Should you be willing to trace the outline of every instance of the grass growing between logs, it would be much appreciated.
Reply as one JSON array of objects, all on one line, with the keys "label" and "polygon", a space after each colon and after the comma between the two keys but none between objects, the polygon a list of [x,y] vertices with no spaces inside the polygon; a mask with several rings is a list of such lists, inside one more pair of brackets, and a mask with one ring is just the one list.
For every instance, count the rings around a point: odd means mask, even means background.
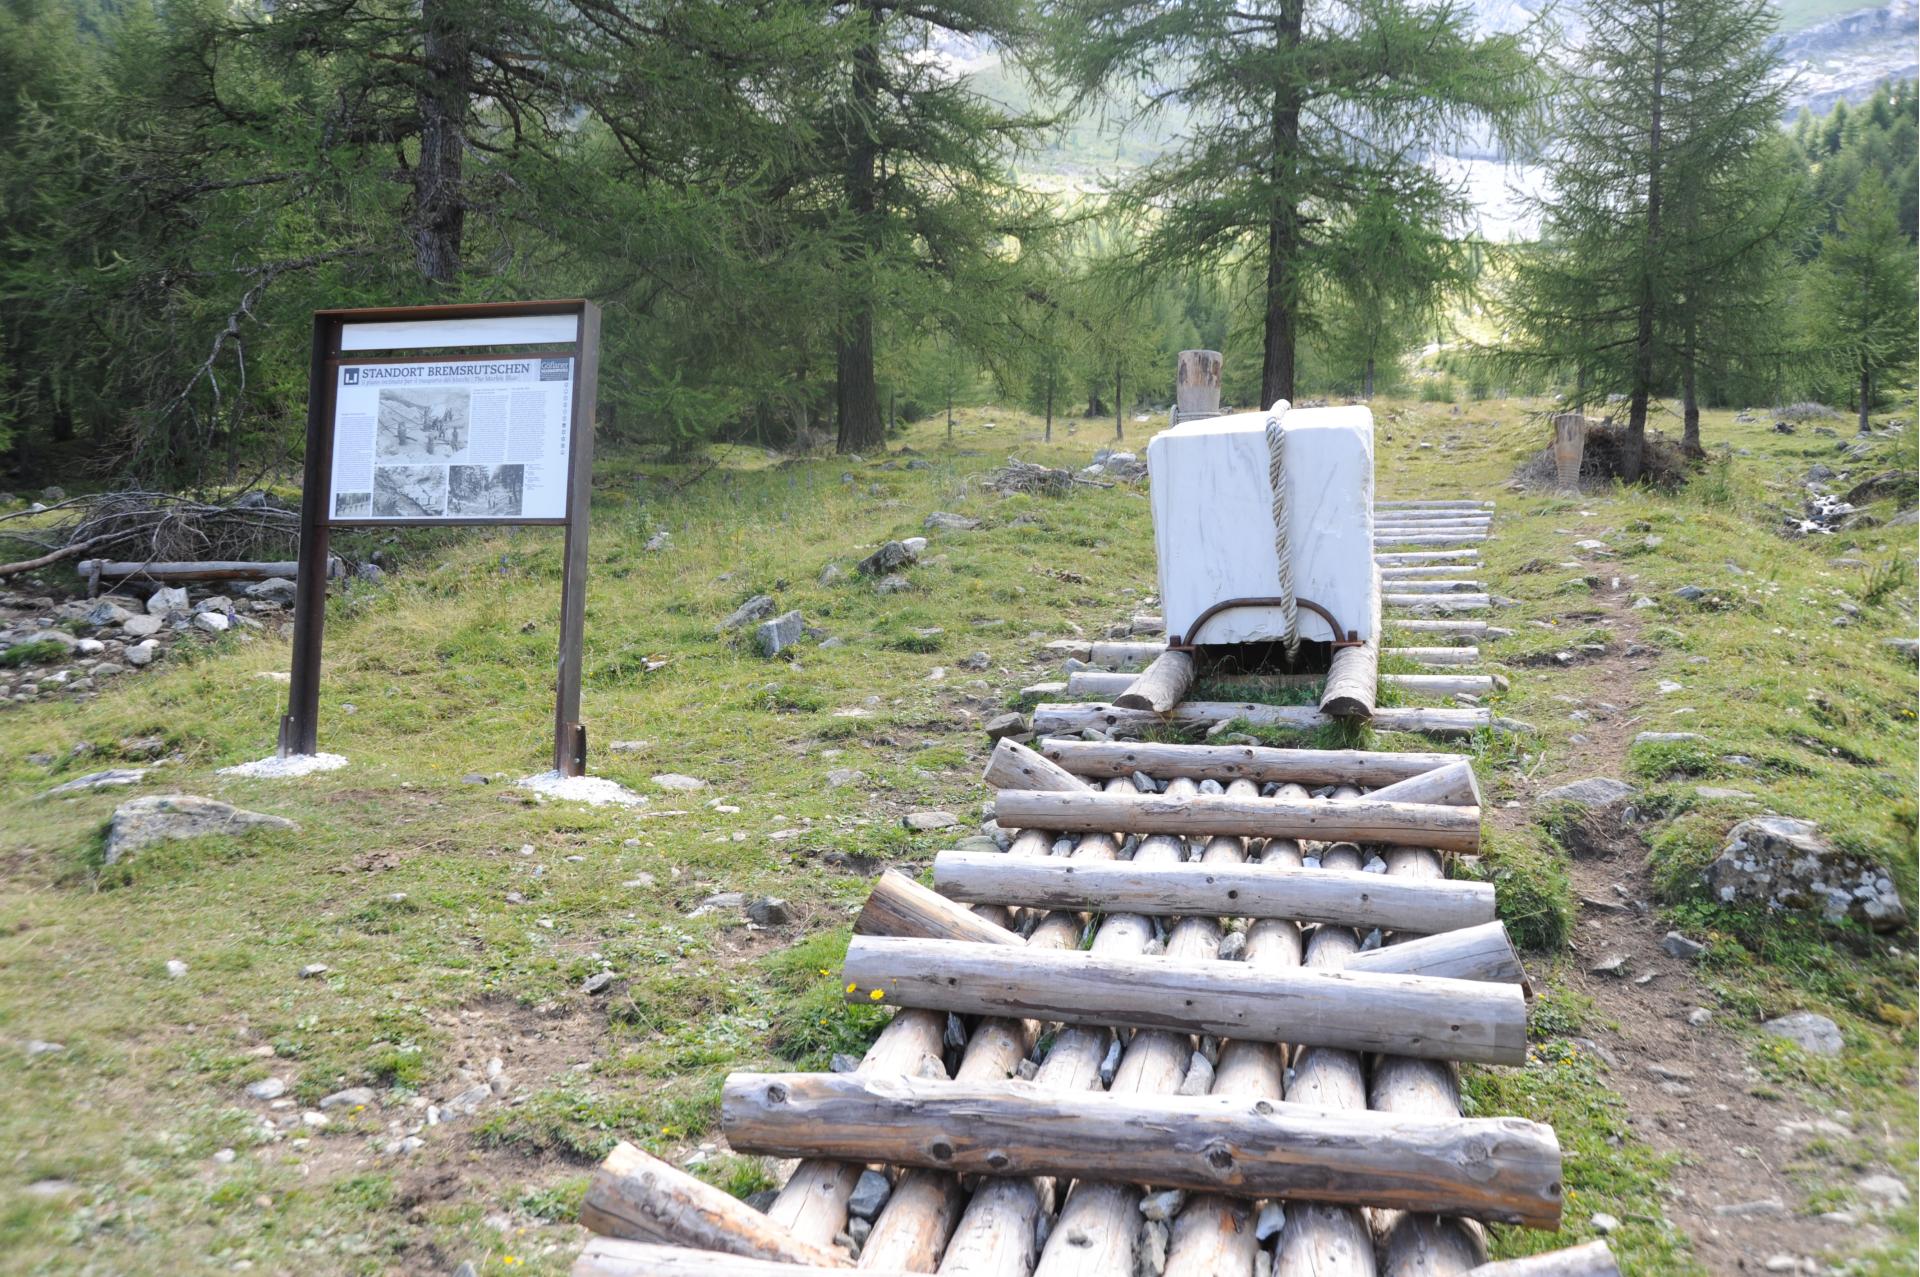
[{"label": "grass growing between logs", "polygon": [[[283,782],[222,778],[216,769],[267,754],[284,700],[285,642],[234,636],[84,704],[37,704],[0,715],[0,1248],[13,1272],[183,1267],[316,1272],[447,1271],[464,1259],[486,1274],[562,1272],[579,1244],[570,1214],[591,1161],[628,1138],[742,1194],[766,1186],[764,1165],[713,1151],[719,1079],[732,1067],[816,1066],[865,1046],[886,1010],[845,1004],[837,974],[848,921],[878,866],[920,867],[980,818],[983,722],[1022,685],[1060,675],[1045,640],[1103,633],[1155,587],[1145,491],[1080,487],[1067,500],[993,496],[977,480],[1007,455],[1077,466],[1108,439],[1104,424],[1039,444],[1037,423],[1018,414],[967,411],[950,446],[937,425],[907,432],[914,455],[784,462],[736,451],[706,474],[615,454],[597,465],[584,703],[596,771],[648,797],[639,808],[532,802],[507,782],[547,767],[560,541],[546,530],[397,539],[402,572],[338,598],[329,625],[321,745],[353,760],[346,770]],[[1500,617],[1517,635],[1489,652],[1514,678],[1495,710],[1539,724],[1538,738],[1472,741],[1492,803],[1573,730],[1553,696],[1583,686],[1581,669],[1555,670],[1552,693],[1520,659],[1595,626],[1559,571],[1517,571],[1563,528],[1660,521],[1665,541],[1626,568],[1648,576],[1663,655],[1721,750],[1794,763],[1765,770],[1768,800],[1890,856],[1911,899],[1914,861],[1891,789],[1913,790],[1911,671],[1861,635],[1911,631],[1911,589],[1882,591],[1853,631],[1824,629],[1829,587],[1867,595],[1868,577],[1760,530],[1750,502],[1780,498],[1795,459],[1771,453],[1735,463],[1721,499],[1620,495],[1599,506],[1495,491],[1515,458],[1542,438],[1521,405],[1379,405],[1382,496],[1482,492],[1502,502],[1488,576],[1523,602]],[[1883,943],[1821,937],[1763,978],[1725,950],[1727,995],[1770,1011],[1791,993],[1841,1017],[1869,1072],[1815,1080],[1840,1099],[1905,1076],[1896,1056],[1912,1047],[1912,999]],[[1553,1061],[1470,1077],[1475,1103],[1559,1123],[1565,1143],[1594,1154],[1571,1183],[1623,1219],[1653,1200],[1662,1167],[1630,1139],[1617,1148],[1604,1085]],[[298,821],[298,833],[164,847],[103,869],[103,822],[132,792],[200,792]],[[1573,913],[1552,842],[1500,832],[1483,858],[1532,943],[1557,945]],[[716,627],[740,603],[763,591],[843,643],[768,662]],[[935,509],[982,518],[978,531],[935,533],[906,593],[879,597],[852,566],[885,538],[915,535]],[[272,1076],[303,1109],[348,1085],[377,1087],[378,1106],[330,1113],[327,1127],[269,1141],[245,1085]],[[412,1155],[387,1154],[388,1123],[465,1090],[493,1056],[505,1061],[508,1095],[440,1128]],[[1698,801],[1678,774],[1649,778],[1678,841],[1661,854],[1678,867],[1735,814]],[[174,757],[135,789],[42,799],[60,781],[124,762],[120,741],[159,734]],[[1684,605],[1666,590],[1736,554],[1776,590],[1732,594],[1724,611]],[[750,932],[732,908],[691,916],[721,891],[784,896],[795,922]],[[1671,1271],[1672,1239],[1630,1223],[1619,1248],[1642,1271]],[[901,814],[949,810],[960,826],[944,834],[910,834]],[[1745,947],[1765,938],[1717,911],[1710,923]],[[655,785],[668,772],[706,781],[693,792]],[[1423,738],[1379,737],[1379,747],[1432,748]],[[1807,637],[1797,650],[1767,632],[1776,624]],[[603,969],[616,980],[597,996],[581,986]],[[1675,910],[1710,908],[1676,888]],[[1865,557],[1893,561],[1891,538]]]}]

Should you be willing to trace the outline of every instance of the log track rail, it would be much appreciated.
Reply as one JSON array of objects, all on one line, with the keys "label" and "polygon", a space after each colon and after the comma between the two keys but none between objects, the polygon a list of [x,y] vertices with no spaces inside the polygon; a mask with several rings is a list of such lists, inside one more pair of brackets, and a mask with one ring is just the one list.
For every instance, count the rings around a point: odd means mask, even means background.
[{"label": "log track rail", "polygon": [[[897,1009],[854,1072],[834,1074],[732,1074],[722,1090],[722,1130],[735,1152],[799,1159],[764,1213],[625,1143],[596,1172],[581,1213],[594,1236],[573,1268],[575,1277],[758,1277],[852,1271],[1022,1277],[1496,1277],[1618,1277],[1605,1242],[1488,1265],[1485,1223],[1557,1229],[1564,1197],[1560,1150],[1551,1128],[1515,1117],[1463,1117],[1456,1065],[1525,1062],[1527,979],[1485,884],[1447,879],[1444,856],[1479,846],[1480,792],[1470,761],[1452,752],[1293,749],[1119,739],[1134,722],[1209,724],[1256,707],[1188,702],[1195,662],[1154,642],[1056,644],[1084,675],[1101,666],[1118,674],[1057,689],[1113,703],[1040,705],[1034,747],[1002,738],[985,770],[1006,844],[1002,853],[941,852],[929,887],[894,870],[882,874],[856,922],[844,972],[851,1000],[881,999]],[[1381,503],[1377,542],[1385,608],[1427,616],[1433,597],[1484,598],[1474,545],[1491,535],[1491,506],[1473,501]],[[1405,691],[1477,696],[1498,685],[1469,671],[1478,648],[1435,646],[1407,650],[1449,682],[1405,681]],[[1458,737],[1461,709],[1374,710],[1374,724]],[[1486,623],[1427,617],[1420,640],[1499,637]],[[1371,706],[1377,661],[1348,664],[1345,689]],[[1397,604],[1394,581],[1444,581],[1446,590],[1408,589]],[[1422,651],[1472,653],[1459,663],[1417,656]],[[1158,618],[1141,616],[1135,634],[1164,633]],[[1483,710],[1467,730],[1500,724]]]}]

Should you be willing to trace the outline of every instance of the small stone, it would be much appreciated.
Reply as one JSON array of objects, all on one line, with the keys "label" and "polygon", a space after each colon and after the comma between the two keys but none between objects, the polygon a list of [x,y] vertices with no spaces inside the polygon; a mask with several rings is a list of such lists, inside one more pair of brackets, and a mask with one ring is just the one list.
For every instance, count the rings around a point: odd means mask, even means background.
[{"label": "small stone", "polygon": [[960,669],[977,672],[987,670],[991,664],[991,657],[986,651],[976,651],[956,663]]},{"label": "small stone", "polygon": [[659,788],[678,791],[693,791],[706,788],[708,783],[704,780],[676,773],[664,773],[652,776],[652,782]]},{"label": "small stone", "polygon": [[1165,1272],[1170,1244],[1170,1225],[1163,1222],[1147,1222],[1141,1231],[1139,1246],[1135,1256],[1135,1272],[1138,1277],[1158,1277]]},{"label": "small stone", "polygon": [[1803,1010],[1765,1022],[1762,1027],[1768,1034],[1793,1042],[1811,1054],[1823,1056],[1837,1056],[1844,1048],[1844,1040],[1836,1023],[1827,1017]]},{"label": "small stone", "polygon": [[1151,1222],[1169,1223],[1179,1212],[1186,1202],[1186,1192],[1178,1189],[1168,1189],[1144,1195],[1141,1199],[1139,1209],[1144,1218]]},{"label": "small stone", "polygon": [[317,978],[326,975],[330,969],[328,965],[320,963],[312,963],[301,967],[298,974],[300,978],[307,979]]},{"label": "small stone", "polygon": [[128,648],[124,655],[128,665],[136,667],[143,667],[151,663],[159,653],[159,645],[154,639],[148,639],[143,642]]},{"label": "small stone", "polygon": [[763,657],[771,658],[795,645],[803,635],[805,628],[804,618],[800,611],[793,610],[757,625],[754,635],[755,647]]},{"label": "small stone", "polygon": [[338,1108],[363,1108],[372,1106],[376,1101],[376,1095],[373,1089],[368,1087],[351,1087],[333,1093],[323,1098],[318,1105],[322,1111],[328,1111]]},{"label": "small stone", "polygon": [[657,553],[666,551],[671,548],[671,533],[665,529],[654,532],[642,546],[645,551]]},{"label": "small stone", "polygon": [[1690,939],[1677,930],[1667,932],[1662,941],[1662,948],[1670,956],[1682,959],[1691,959],[1699,957],[1706,949],[1706,944]]},{"label": "small stone", "polygon": [[905,592],[911,589],[911,584],[903,574],[894,573],[881,578],[874,585],[875,594],[888,595]]},{"label": "small stone", "polygon": [[833,1053],[829,1064],[830,1072],[837,1074],[847,1074],[855,1072],[862,1066],[859,1058],[846,1053]]},{"label": "small stone", "polygon": [[146,774],[146,769],[131,768],[127,769],[112,769],[87,774],[66,782],[47,791],[47,796],[111,787],[129,786],[140,782]]},{"label": "small stone", "polygon": [[189,604],[188,590],[181,587],[162,587],[149,596],[146,605],[147,614],[152,617],[163,617],[175,611],[187,611]]},{"label": "small stone", "polygon": [[1103,1088],[1110,1088],[1119,1064],[1122,1048],[1120,1040],[1116,1037],[1111,1042],[1099,1068],[1099,1078]]},{"label": "small stone", "polygon": [[849,1214],[856,1218],[871,1221],[876,1218],[890,1197],[892,1186],[886,1175],[878,1171],[869,1169],[862,1172],[848,1201],[847,1209]]},{"label": "small stone", "polygon": [[927,517],[922,526],[927,530],[960,531],[973,530],[981,527],[980,520],[962,515],[944,512],[934,512]]},{"label": "small stone", "polygon": [[223,1148],[212,1154],[212,1159],[215,1163],[224,1165],[233,1163],[237,1157],[236,1151],[231,1148]]},{"label": "small stone", "polygon": [[1734,1203],[1724,1204],[1713,1207],[1715,1215],[1724,1218],[1740,1218],[1779,1217],[1787,1214],[1787,1208],[1781,1200],[1773,1198]]},{"label": "small stone", "polygon": [[1619,1220],[1610,1214],[1603,1212],[1595,1212],[1591,1217],[1591,1223],[1596,1232],[1603,1236],[1607,1236],[1617,1231],[1621,1225]]},{"label": "small stone", "polygon": [[1224,961],[1237,961],[1243,959],[1246,949],[1246,937],[1244,932],[1234,931],[1226,934],[1222,939],[1217,952],[1217,959]]},{"label": "small stone", "polygon": [[1182,1096],[1195,1097],[1209,1094],[1214,1080],[1214,1068],[1203,1052],[1195,1052],[1191,1060],[1178,1092]]},{"label": "small stone", "polygon": [[1699,741],[1705,739],[1700,733],[1684,732],[1643,731],[1636,734],[1633,742],[1636,746],[1642,744],[1675,743]]},{"label": "small stone", "polygon": [[178,959],[168,959],[165,964],[166,972],[169,978],[177,979],[185,977],[188,973],[188,964]]},{"label": "small stone", "polygon": [[[857,565],[857,571],[864,575],[884,578],[917,560],[918,552],[901,541],[888,541]],[[913,538],[918,541],[924,546],[924,538]]]},{"label": "small stone", "polygon": [[1687,1023],[1693,1027],[1703,1027],[1712,1020],[1712,1012],[1705,1007],[1693,1007],[1688,1012],[1686,1018]]},{"label": "small stone", "polygon": [[901,820],[905,828],[918,833],[929,833],[954,827],[961,823],[951,813],[935,810],[909,813]]},{"label": "small stone", "polygon": [[1567,803],[1588,808],[1606,808],[1625,801],[1635,795],[1634,787],[1617,779],[1604,777],[1591,777],[1550,789],[1539,795],[1542,802]]},{"label": "small stone", "polygon": [[1029,1059],[1022,1059],[1016,1066],[1016,1074],[1023,1080],[1032,1082],[1038,1075],[1039,1067],[1035,1062]]},{"label": "small stone", "polygon": [[244,1090],[248,1097],[257,1100],[266,1101],[276,1099],[285,1094],[287,1087],[283,1079],[270,1077],[250,1084]]},{"label": "small stone", "polygon": [[836,788],[857,785],[866,780],[866,774],[858,769],[848,768],[838,768],[828,771],[827,782],[830,788]]},{"label": "small stone", "polygon": [[1691,1067],[1673,1062],[1661,1061],[1654,1061],[1647,1064],[1647,1072],[1657,1079],[1676,1082],[1690,1082],[1695,1080],[1697,1075]]},{"label": "small stone", "polygon": [[1282,1232],[1287,1224],[1284,1208],[1280,1203],[1270,1201],[1262,1207],[1256,1222],[1255,1229],[1256,1239],[1263,1245]]},{"label": "small stone", "polygon": [[1007,737],[1027,734],[1031,729],[1028,719],[1018,712],[1005,712],[991,719],[986,723],[985,730],[989,739],[998,740]]},{"label": "small stone", "polygon": [[748,920],[757,925],[765,927],[785,926],[793,921],[793,912],[787,901],[779,897],[762,896],[745,905],[745,913]]},{"label": "small stone", "polygon": [[1707,591],[1695,585],[1686,585],[1671,591],[1675,596],[1687,601],[1696,601],[1706,596]]},{"label": "small stone", "polygon": [[1864,1195],[1876,1199],[1884,1205],[1897,1207],[1906,1205],[1909,1199],[1909,1192],[1905,1184],[1898,1178],[1884,1174],[1875,1174],[1856,1181],[1855,1189]]},{"label": "small stone", "polygon": [[721,624],[723,630],[737,630],[748,624],[760,621],[772,616],[777,605],[771,595],[761,594],[752,597],[729,614]]},{"label": "small stone", "polygon": [[948,1013],[943,1034],[943,1044],[947,1049],[960,1050],[966,1046],[969,1036],[964,1020],[954,1013]]},{"label": "small stone", "polygon": [[582,991],[590,996],[600,995],[610,989],[615,980],[614,973],[607,971],[601,971],[588,977],[582,984]]},{"label": "small stone", "polygon": [[1588,971],[1595,974],[1617,977],[1624,977],[1629,963],[1628,955],[1623,954],[1611,954],[1591,966]]}]

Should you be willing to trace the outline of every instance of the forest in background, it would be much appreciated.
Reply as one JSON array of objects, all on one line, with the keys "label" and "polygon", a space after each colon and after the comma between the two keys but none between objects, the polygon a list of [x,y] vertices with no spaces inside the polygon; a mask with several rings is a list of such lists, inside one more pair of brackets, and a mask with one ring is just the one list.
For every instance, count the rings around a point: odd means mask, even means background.
[{"label": "forest in background", "polygon": [[[0,1],[0,466],[12,481],[227,483],[291,469],[303,431],[309,311],[316,307],[586,295],[606,307],[601,437],[684,454],[710,441],[877,448],[890,424],[994,396],[1054,415],[1126,418],[1165,401],[1173,351],[1198,345],[1224,350],[1229,403],[1412,390],[1431,398],[1558,391],[1575,407],[1615,400],[1637,437],[1652,402],[1760,405],[1815,399],[1868,413],[1911,392],[1914,358],[1916,92],[1911,82],[1783,127],[1775,10],[1762,0],[1623,0],[1590,6],[1578,49],[1544,26],[1484,35],[1456,0],[1288,0],[1273,6],[1109,0],[587,0],[561,9],[527,0]],[[1469,130],[1544,168],[1537,242],[1496,245],[1462,235],[1468,195],[1427,158]],[[1064,137],[1098,140],[1113,160],[1100,195],[1068,194],[1032,165]],[[952,51],[955,42],[999,51],[994,77],[1028,76],[1025,95],[994,94]],[[1155,146],[1130,154],[1121,141],[1158,128]]]}]

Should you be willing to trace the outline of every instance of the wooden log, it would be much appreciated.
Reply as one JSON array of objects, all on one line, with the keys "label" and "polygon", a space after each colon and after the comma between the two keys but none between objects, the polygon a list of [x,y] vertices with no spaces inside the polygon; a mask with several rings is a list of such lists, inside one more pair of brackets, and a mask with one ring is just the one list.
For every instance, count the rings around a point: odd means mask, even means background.
[{"label": "wooden log", "polygon": [[1074,1095],[1019,1082],[980,1087],[912,1078],[880,1079],[856,1074],[732,1074],[722,1089],[722,1126],[734,1150],[773,1156],[813,1155],[931,1167],[967,1174],[1068,1176],[1258,1197],[1268,1196],[1460,1214],[1551,1229],[1561,1217],[1561,1156],[1551,1128],[1522,1119],[1402,1118],[1369,1112],[1335,1113],[1260,1098]]},{"label": "wooden log", "polygon": [[1393,680],[1388,685],[1408,694],[1422,697],[1485,696],[1497,691],[1506,690],[1506,681],[1502,676],[1475,674],[1426,674],[1422,675],[1391,675],[1383,677]]},{"label": "wooden log", "polygon": [[1374,540],[1375,546],[1403,547],[1426,546],[1430,547],[1455,546],[1479,543],[1489,539],[1489,534],[1477,532],[1441,532],[1437,533],[1398,533],[1376,534]]},{"label": "wooden log", "polygon": [[1381,568],[1383,579],[1387,582],[1413,580],[1423,580],[1441,578],[1458,578],[1463,573],[1478,570],[1478,565],[1467,563],[1428,563],[1411,565],[1385,566]]},{"label": "wooden log", "polygon": [[1236,779],[1316,785],[1349,783],[1373,788],[1417,777],[1464,759],[1456,753],[1294,749],[1273,747],[1169,744],[1154,742],[1093,742],[1061,739],[1041,741],[1042,755],[1074,774],[1091,777],[1129,777],[1139,771],[1155,777],[1215,778],[1224,782]]},{"label": "wooden log", "polygon": [[1163,651],[1127,688],[1114,698],[1114,703],[1126,708],[1165,713],[1183,700],[1195,681],[1197,671],[1193,657],[1187,652]]},{"label": "wooden log", "polygon": [[1391,583],[1388,588],[1395,593],[1424,595],[1437,594],[1485,593],[1485,585],[1478,581],[1455,577],[1428,579],[1402,580]]},{"label": "wooden log", "polygon": [[1358,973],[1399,973],[1517,985],[1525,998],[1531,999],[1532,990],[1523,965],[1503,923],[1495,922],[1405,941],[1380,948],[1356,953],[1347,960],[1345,970]]},{"label": "wooden log", "polygon": [[1334,648],[1318,708],[1327,716],[1344,720],[1370,720],[1375,710],[1378,690],[1379,656],[1384,637],[1381,621],[1383,592],[1379,569],[1375,566],[1369,590],[1370,623],[1365,642],[1361,646]]},{"label": "wooden log", "polygon": [[1495,502],[1475,499],[1400,499],[1375,501],[1376,509],[1478,509],[1491,510],[1495,508]]},{"label": "wooden log", "polygon": [[1090,788],[1084,780],[1024,745],[1004,738],[997,742],[983,776],[985,783],[995,789],[1016,789],[1042,791],[1081,792]]},{"label": "wooden log", "polygon": [[1463,618],[1434,619],[1402,618],[1389,622],[1388,631],[1398,630],[1406,633],[1421,634],[1439,634],[1478,637],[1488,634],[1489,622]]},{"label": "wooden log", "polygon": [[1473,1062],[1517,1064],[1525,1061],[1525,1000],[1518,989],[1489,983],[1407,976],[1295,973],[1266,976],[1205,962],[1116,960],[1082,952],[1040,953],[965,942],[854,936],[842,971],[855,990],[848,998],[866,1000],[876,988],[893,1005],[976,1014],[1146,1028],[1283,1042],[1298,1042]]},{"label": "wooden log", "polygon": [[1374,525],[1376,536],[1381,534],[1438,533],[1468,532],[1473,533],[1484,533],[1490,529],[1491,521],[1487,519],[1473,519],[1408,518],[1378,521]]},{"label": "wooden log", "polygon": [[936,891],[956,901],[1036,907],[1219,917],[1284,918],[1429,935],[1482,924],[1494,919],[1494,891],[1491,884],[1461,881],[1396,882],[1380,874],[1304,869],[1293,871],[1261,867],[1216,867],[1204,864],[1140,865],[1129,861],[1081,865],[1054,858],[1016,861],[999,854],[942,851],[935,859]]},{"label": "wooden log", "polygon": [[1133,670],[1142,668],[1166,651],[1165,641],[1100,641],[1092,644],[1087,659],[1090,664],[1106,669]]},{"label": "wooden log", "polygon": [[[852,928],[857,934],[903,937],[960,939],[983,943],[1022,944],[1021,936],[965,908],[898,871],[889,869],[878,877]],[[996,853],[994,859],[1012,862],[1011,858]]]},{"label": "wooden log", "polygon": [[[107,579],[141,578],[158,581],[264,580],[277,577],[292,580],[297,577],[298,561],[177,561],[153,562],[82,559],[76,564],[79,574],[92,580]],[[337,558],[330,558],[328,576],[335,579],[344,573],[344,564]]]},{"label": "wooden log", "polygon": [[1483,593],[1465,593],[1436,595],[1390,592],[1384,596],[1384,602],[1387,607],[1403,608],[1415,611],[1450,612],[1485,610],[1491,606],[1490,595]]},{"label": "wooden log", "polygon": [[1383,567],[1415,564],[1446,563],[1479,563],[1480,550],[1470,547],[1446,550],[1393,550],[1375,553],[1375,564]]},{"label": "wooden log", "polygon": [[1521,1258],[1483,1264],[1470,1270],[1472,1277],[1620,1277],[1620,1270],[1607,1242],[1596,1240],[1583,1245]]},{"label": "wooden log", "polygon": [[[1279,706],[1248,702],[1214,702],[1186,701],[1166,715],[1120,708],[1108,703],[1043,702],[1035,707],[1032,720],[1035,730],[1042,735],[1118,729],[1142,731],[1167,723],[1205,725],[1242,718],[1252,724],[1308,731],[1332,725],[1338,721],[1320,712],[1317,706]],[[1496,724],[1490,711],[1478,708],[1381,708],[1370,721],[1375,730],[1425,733],[1440,736],[1464,736]]]},{"label": "wooden log", "polygon": [[752,1258],[778,1260],[837,1269],[847,1267],[845,1253],[803,1241],[743,1201],[621,1141],[597,1169],[581,1206],[581,1221],[588,1229],[608,1237],[675,1244]]},{"label": "wooden log", "polygon": [[1481,793],[1472,763],[1464,759],[1459,759],[1423,773],[1374,790],[1367,796],[1376,801],[1389,801],[1482,807]]},{"label": "wooden log", "polygon": [[[718,1252],[601,1237],[592,1237],[570,1270],[571,1277],[814,1277],[825,1274],[845,1275],[849,1270],[845,1265],[825,1266],[745,1258]],[[871,1277],[907,1277],[907,1269],[887,1274],[869,1270]]]},{"label": "wooden log", "polygon": [[1389,655],[1395,655],[1424,665],[1435,666],[1453,666],[1479,664],[1481,656],[1478,646],[1435,647],[1429,646],[1411,646],[1386,649]]},{"label": "wooden log", "polygon": [[1130,619],[1130,629],[1136,635],[1165,635],[1165,622],[1163,616],[1148,614],[1134,614]]},{"label": "wooden log", "polygon": [[1456,851],[1474,851],[1480,843],[1480,810],[1454,805],[1380,802],[1365,798],[1319,802],[1198,794],[1188,797],[1139,793],[1060,793],[1002,790],[995,802],[995,819],[1002,827],[1116,831],[1126,833],[1223,834],[1256,837],[1286,837],[1429,846]]}]

